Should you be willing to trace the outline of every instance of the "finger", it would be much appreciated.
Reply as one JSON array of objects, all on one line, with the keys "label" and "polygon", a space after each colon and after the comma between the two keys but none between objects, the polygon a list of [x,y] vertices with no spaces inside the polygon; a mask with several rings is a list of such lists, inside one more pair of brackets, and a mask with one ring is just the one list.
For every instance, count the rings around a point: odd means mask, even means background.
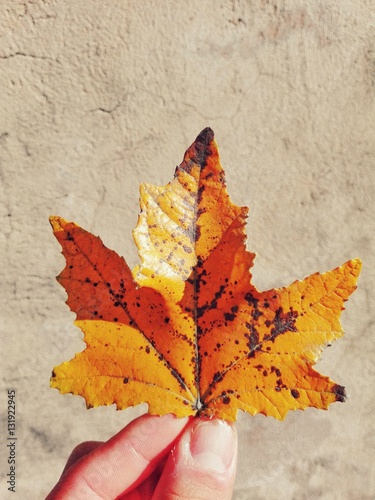
[{"label": "finger", "polygon": [[62,473],[62,477],[70,467],[84,456],[90,453],[104,442],[100,441],[88,441],[78,444],[73,450],[67,461],[67,462]]},{"label": "finger", "polygon": [[237,437],[234,425],[217,419],[207,420],[196,419],[184,432],[172,450],[152,500],[199,499],[212,499],[217,497],[221,500],[232,499],[233,486],[235,478],[237,454]]},{"label": "finger", "polygon": [[134,421],[107,442],[97,448],[70,468],[63,480],[54,489],[46,499],[83,500],[107,500],[115,498],[149,475],[155,467],[162,456],[170,450],[173,442],[187,424],[188,418],[178,419],[171,415],[166,415],[162,417],[144,415]]},{"label": "finger", "polygon": [[116,500],[150,500],[152,497],[165,465],[167,457],[167,455],[158,461],[157,465],[150,475],[142,482],[135,488],[133,486],[129,492],[119,496]]}]

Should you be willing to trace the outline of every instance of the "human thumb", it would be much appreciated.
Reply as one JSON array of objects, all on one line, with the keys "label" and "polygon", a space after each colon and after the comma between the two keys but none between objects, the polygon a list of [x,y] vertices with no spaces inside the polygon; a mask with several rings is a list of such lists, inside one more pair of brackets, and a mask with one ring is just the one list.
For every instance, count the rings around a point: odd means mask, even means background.
[{"label": "human thumb", "polygon": [[198,498],[202,500],[215,499],[220,495],[220,500],[228,500],[232,498],[233,488],[235,477],[237,453],[237,437],[234,425],[218,419],[207,420],[199,419],[194,419],[191,425],[186,428],[171,453],[158,485],[153,498],[167,500],[176,498],[193,500]]}]

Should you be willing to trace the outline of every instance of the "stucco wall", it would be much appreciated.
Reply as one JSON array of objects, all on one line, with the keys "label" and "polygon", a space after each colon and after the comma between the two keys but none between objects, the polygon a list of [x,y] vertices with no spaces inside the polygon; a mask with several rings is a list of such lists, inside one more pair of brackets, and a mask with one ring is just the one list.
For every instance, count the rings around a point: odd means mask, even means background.
[{"label": "stucco wall", "polygon": [[[205,125],[214,129],[233,202],[250,205],[248,247],[258,253],[254,268],[255,284],[261,289],[285,285],[312,272],[329,270],[352,257],[360,256],[365,263],[359,286],[342,318],[347,335],[327,350],[317,368],[348,388],[348,402],[334,405],[327,411],[291,412],[283,423],[261,416],[239,415],[240,455],[235,499],[369,499],[375,496],[374,451],[374,237],[374,101],[375,69],[374,5],[371,0],[304,1],[300,0],[188,1],[90,0],[71,2],[60,0],[0,1],[0,243],[0,326],[2,343],[0,413],[6,418],[6,387],[17,390],[17,494],[8,498],[43,498],[54,484],[72,447],[86,439],[107,439],[142,410],[117,411],[112,407],[86,411],[82,398],[62,395],[48,388],[51,368],[83,348],[80,332],[73,326],[64,291],[54,279],[65,263],[47,222],[50,214],[60,215],[101,236],[106,245],[124,255],[132,267],[138,260],[130,233],[137,220],[139,183],[166,184],[186,149]],[[0,469],[2,477],[0,497],[5,498],[6,446],[2,441]]]}]

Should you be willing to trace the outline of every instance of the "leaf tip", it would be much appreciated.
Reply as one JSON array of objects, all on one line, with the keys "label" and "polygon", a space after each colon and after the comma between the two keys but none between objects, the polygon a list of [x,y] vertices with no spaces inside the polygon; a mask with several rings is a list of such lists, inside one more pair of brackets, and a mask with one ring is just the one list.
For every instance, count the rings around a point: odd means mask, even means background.
[{"label": "leaf tip", "polygon": [[187,171],[189,174],[194,164],[202,168],[206,166],[208,156],[218,157],[217,145],[214,141],[214,132],[210,127],[206,127],[206,128],[202,130],[195,140],[187,150],[184,156],[184,162],[176,169],[181,169]]},{"label": "leaf tip", "polygon": [[65,225],[66,225],[66,221],[62,218],[58,216],[50,216],[49,219],[49,221],[52,227],[54,233],[59,232],[57,231],[62,231]]},{"label": "leaf tip", "polygon": [[332,391],[335,396],[337,402],[345,402],[347,398],[345,387],[336,384],[332,387]]},{"label": "leaf tip", "polygon": [[360,274],[362,266],[362,262],[360,258],[355,258],[351,260],[348,263],[353,270],[353,274],[356,276],[358,276]]},{"label": "leaf tip", "polygon": [[195,141],[196,143],[200,143],[206,145],[213,141],[214,139],[214,131],[209,127],[204,128],[197,137]]}]

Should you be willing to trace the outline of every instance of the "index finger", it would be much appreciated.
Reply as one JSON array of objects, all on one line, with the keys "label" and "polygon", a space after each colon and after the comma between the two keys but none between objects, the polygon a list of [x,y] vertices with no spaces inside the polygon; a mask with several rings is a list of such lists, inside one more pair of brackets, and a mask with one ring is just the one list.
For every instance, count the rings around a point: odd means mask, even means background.
[{"label": "index finger", "polygon": [[61,482],[51,491],[46,500],[70,499],[79,500],[107,500],[115,498],[146,478],[151,473],[162,456],[169,451],[174,441],[188,423],[188,418],[178,419],[172,415],[166,415],[162,417],[148,415],[144,415],[131,423],[108,441],[83,458],[70,468]]}]

